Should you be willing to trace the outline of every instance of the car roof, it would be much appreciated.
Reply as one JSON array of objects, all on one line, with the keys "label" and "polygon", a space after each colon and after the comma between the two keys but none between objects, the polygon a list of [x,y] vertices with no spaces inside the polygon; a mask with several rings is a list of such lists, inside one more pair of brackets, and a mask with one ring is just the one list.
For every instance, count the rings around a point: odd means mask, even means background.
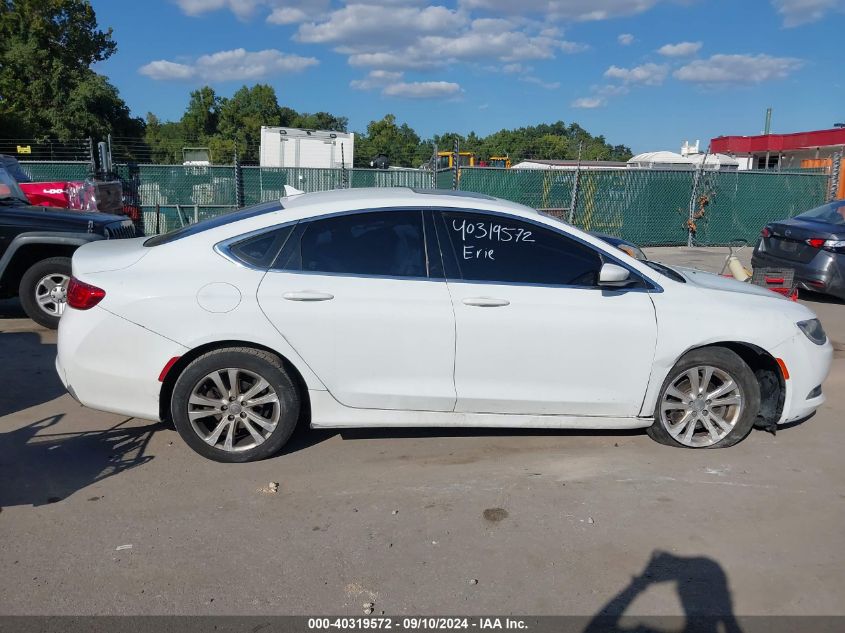
[{"label": "car roof", "polygon": [[321,192],[298,194],[282,198],[281,203],[284,210],[295,211],[302,217],[306,217],[334,212],[360,210],[376,208],[404,208],[411,207],[430,208],[435,207],[490,210],[537,217],[538,212],[532,208],[513,202],[473,192],[436,189],[414,189],[406,187],[371,187],[333,190]]}]

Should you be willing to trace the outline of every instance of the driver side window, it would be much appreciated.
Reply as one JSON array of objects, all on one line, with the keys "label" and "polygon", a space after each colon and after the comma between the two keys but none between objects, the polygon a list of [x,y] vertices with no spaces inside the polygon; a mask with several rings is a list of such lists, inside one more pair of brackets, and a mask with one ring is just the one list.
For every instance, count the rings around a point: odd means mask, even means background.
[{"label": "driver side window", "polygon": [[589,247],[556,232],[538,225],[506,216],[488,214],[444,211],[441,215],[442,221],[438,226],[441,244],[445,257],[455,263],[457,276],[463,280],[474,281],[596,287],[602,263],[599,253]]}]

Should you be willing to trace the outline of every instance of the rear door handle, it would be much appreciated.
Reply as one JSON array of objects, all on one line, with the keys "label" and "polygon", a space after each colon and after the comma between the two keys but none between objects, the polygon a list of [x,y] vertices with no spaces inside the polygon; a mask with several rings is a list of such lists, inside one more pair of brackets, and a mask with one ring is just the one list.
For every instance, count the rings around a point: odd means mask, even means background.
[{"label": "rear door handle", "polygon": [[325,292],[303,291],[299,291],[295,292],[287,292],[282,295],[284,299],[294,301],[325,301],[333,299],[334,295]]},{"label": "rear door handle", "polygon": [[486,297],[469,297],[462,300],[465,305],[481,307],[500,307],[509,305],[509,301],[505,299]]}]

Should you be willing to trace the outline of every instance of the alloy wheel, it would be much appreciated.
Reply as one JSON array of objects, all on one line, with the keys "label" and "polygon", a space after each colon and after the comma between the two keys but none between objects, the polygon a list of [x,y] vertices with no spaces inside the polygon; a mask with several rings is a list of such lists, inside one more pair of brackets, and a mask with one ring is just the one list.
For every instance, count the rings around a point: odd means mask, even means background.
[{"label": "alloy wheel", "polygon": [[49,315],[54,317],[58,317],[62,315],[67,304],[67,289],[70,278],[66,275],[57,273],[44,276],[38,282],[35,287],[35,296],[36,302],[40,309]]},{"label": "alloy wheel", "polygon": [[743,412],[743,395],[738,383],[730,374],[718,368],[706,365],[693,367],[678,374],[672,378],[661,400],[659,413],[661,422],[666,430],[673,439],[685,446],[697,448],[711,446],[722,440],[733,430]]},{"label": "alloy wheel", "polygon": [[188,418],[193,429],[202,440],[211,446],[229,452],[238,452],[253,449],[266,441],[276,428],[280,417],[280,400],[276,391],[267,380],[254,372],[239,368],[226,368],[211,372],[197,382],[191,392],[188,402]]}]

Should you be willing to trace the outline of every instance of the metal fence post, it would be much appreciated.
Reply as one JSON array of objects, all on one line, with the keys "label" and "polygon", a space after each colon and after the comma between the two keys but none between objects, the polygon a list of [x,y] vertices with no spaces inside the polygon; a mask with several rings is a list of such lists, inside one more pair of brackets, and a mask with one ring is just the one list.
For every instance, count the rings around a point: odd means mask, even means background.
[{"label": "metal fence post", "polygon": [[829,179],[829,183],[828,202],[836,199],[842,176],[842,163],[843,153],[841,151],[834,154]]},{"label": "metal fence post", "polygon": [[459,143],[456,137],[453,146],[453,178],[452,189],[457,191],[459,182]]},{"label": "metal fence post", "polygon": [[96,163],[94,151],[93,139],[89,136],[87,139],[88,159],[90,166],[90,173],[92,177],[96,175]]},{"label": "metal fence post", "polygon": [[580,182],[581,162],[582,157],[583,141],[579,143],[578,159],[576,166],[575,175],[572,192],[568,222],[573,225],[577,209]]},{"label": "metal fence post", "polygon": [[235,196],[235,204],[237,208],[241,208],[245,206],[243,181],[242,176],[242,171],[237,150],[235,148],[234,157],[234,166],[233,164],[234,172]]},{"label": "metal fence post", "polygon": [[433,144],[433,153],[431,159],[431,189],[437,189],[437,185],[438,155],[438,148],[436,144]]}]

